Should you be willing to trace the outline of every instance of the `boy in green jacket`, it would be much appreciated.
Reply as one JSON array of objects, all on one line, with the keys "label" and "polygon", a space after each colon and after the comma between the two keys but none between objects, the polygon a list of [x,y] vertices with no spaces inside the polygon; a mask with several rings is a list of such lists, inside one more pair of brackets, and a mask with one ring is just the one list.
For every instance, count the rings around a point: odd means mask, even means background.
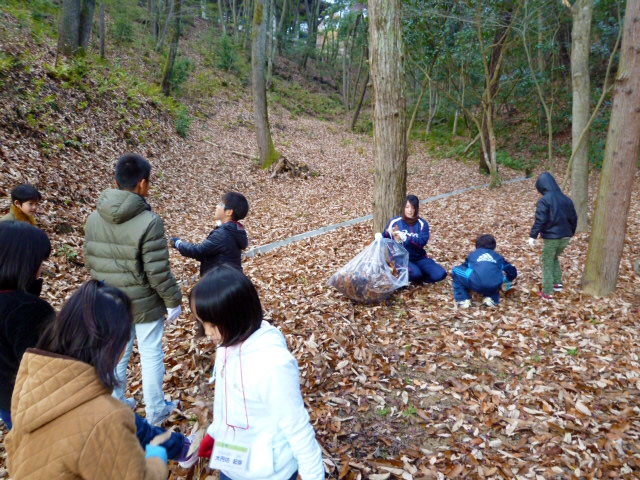
[{"label": "boy in green jacket", "polygon": [[114,396],[135,407],[134,399],[125,398],[126,384],[126,372],[135,339],[138,338],[138,349],[140,354],[143,392],[147,419],[151,424],[160,425],[176,407],[176,403],[165,401],[163,392],[164,358],[162,341],[165,315],[168,323],[172,323],[181,313],[182,292],[170,270],[169,256],[162,218],[152,211],[145,198],[149,194],[151,165],[145,158],[136,154],[125,154],[116,162],[115,177],[118,189],[105,189],[98,201],[96,210],[89,217],[85,226],[86,243],[85,248],[85,262],[93,278],[122,289],[131,299],[134,326],[131,337],[124,354],[115,371],[121,385],[114,390]]}]

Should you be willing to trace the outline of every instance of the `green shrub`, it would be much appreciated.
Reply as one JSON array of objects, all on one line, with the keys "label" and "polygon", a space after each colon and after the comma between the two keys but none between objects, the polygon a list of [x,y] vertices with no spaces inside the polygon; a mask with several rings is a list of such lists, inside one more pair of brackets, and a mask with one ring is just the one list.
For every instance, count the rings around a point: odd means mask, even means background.
[{"label": "green shrub", "polygon": [[134,28],[132,23],[129,17],[122,15],[115,18],[111,33],[112,37],[116,43],[122,45],[126,44],[130,44],[133,42],[134,32]]},{"label": "green shrub", "polygon": [[239,58],[238,50],[231,37],[226,34],[223,34],[218,41],[217,56],[217,67],[227,71],[237,73],[239,72],[238,68]]},{"label": "green shrub", "polygon": [[326,120],[332,120],[339,114],[344,112],[342,101],[337,94],[330,95],[312,92],[308,89],[298,84],[288,82],[274,76],[272,84],[272,90],[269,95],[271,100],[278,103],[295,115],[311,115]]},{"label": "green shrub", "polygon": [[509,152],[504,150],[500,150],[496,152],[496,160],[498,164],[514,169],[519,170],[523,170],[524,168],[523,164],[521,159],[512,157]]},{"label": "green shrub", "polygon": [[1,76],[11,71],[14,67],[16,63],[16,60],[14,56],[5,54],[4,52],[0,52],[0,76]]},{"label": "green shrub", "polygon": [[188,109],[184,106],[178,113],[175,124],[176,128],[176,131],[181,137],[186,138],[191,124],[191,118]]},{"label": "green shrub", "polygon": [[169,80],[172,92],[179,92],[182,86],[188,79],[192,71],[195,70],[195,65],[193,61],[185,57],[178,57],[175,61]]}]

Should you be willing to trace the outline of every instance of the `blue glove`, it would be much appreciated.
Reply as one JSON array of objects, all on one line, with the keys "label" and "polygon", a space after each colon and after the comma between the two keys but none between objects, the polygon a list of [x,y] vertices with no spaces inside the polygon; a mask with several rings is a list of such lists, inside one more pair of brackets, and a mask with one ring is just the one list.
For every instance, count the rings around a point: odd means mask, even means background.
[{"label": "blue glove", "polygon": [[168,462],[168,457],[166,449],[163,447],[150,444],[147,444],[145,448],[146,454],[146,458],[157,457],[161,459],[166,465]]}]

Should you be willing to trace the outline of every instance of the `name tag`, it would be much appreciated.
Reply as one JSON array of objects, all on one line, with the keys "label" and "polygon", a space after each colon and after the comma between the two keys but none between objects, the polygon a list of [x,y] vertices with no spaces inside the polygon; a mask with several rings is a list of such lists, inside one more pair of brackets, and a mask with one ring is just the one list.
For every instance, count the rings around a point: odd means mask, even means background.
[{"label": "name tag", "polygon": [[250,450],[247,446],[235,443],[228,443],[216,441],[214,447],[210,461],[209,467],[213,469],[242,472],[246,470]]}]

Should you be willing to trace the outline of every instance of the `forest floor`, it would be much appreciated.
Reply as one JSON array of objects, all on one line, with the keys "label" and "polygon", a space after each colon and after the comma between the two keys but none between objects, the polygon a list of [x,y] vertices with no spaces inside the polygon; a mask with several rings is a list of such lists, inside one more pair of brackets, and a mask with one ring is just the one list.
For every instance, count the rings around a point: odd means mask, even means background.
[{"label": "forest floor", "polygon": [[[577,234],[562,257],[565,290],[551,301],[539,299],[541,247],[529,248],[527,240],[538,196],[532,178],[491,190],[483,188],[422,205],[420,213],[431,225],[430,255],[449,271],[464,260],[478,234],[491,233],[498,239],[497,250],[520,270],[517,284],[496,309],[473,308],[460,311],[454,303],[450,277],[435,285],[409,286],[379,305],[357,305],[327,285],[327,279],[373,240],[372,222],[343,228],[245,260],[245,272],[258,287],[267,319],[283,331],[300,366],[302,392],[322,448],[329,479],[460,478],[503,479],[637,478],[640,470],[640,370],[638,320],[640,316],[640,279],[633,271],[633,262],[640,257],[640,179],[637,175],[629,212],[627,234],[616,292],[606,299],[583,296],[578,288],[588,246],[588,234]],[[137,99],[136,114],[122,123],[117,117],[119,92],[109,92],[77,109],[91,91],[69,95],[41,68],[33,67],[0,83],[0,192],[5,196],[14,184],[27,181],[36,184],[45,197],[38,220],[51,238],[55,252],[46,263],[44,297],[57,308],[87,277],[82,255],[84,222],[102,190],[112,185],[112,164],[123,151],[134,150],[148,157],[154,167],[149,202],[164,219],[167,234],[199,243],[212,228],[214,208],[225,190],[245,193],[252,207],[245,221],[252,247],[372,213],[373,171],[372,137],[345,132],[342,124],[295,116],[276,106],[269,113],[276,147],[291,160],[306,163],[312,174],[307,178],[273,177],[236,151],[253,157],[256,150],[250,98],[214,98],[210,114],[194,125],[187,141],[176,136],[171,125],[150,103]],[[195,337],[195,324],[187,311],[166,333],[166,392],[183,405],[166,424],[187,433],[211,422],[212,391],[208,383],[216,347]],[[488,182],[473,163],[428,157],[421,142],[411,145],[408,163],[408,192],[424,198]],[[79,134],[75,141],[85,146],[43,154],[43,134],[24,113],[30,106],[20,86],[40,78],[47,79],[41,97],[56,96],[56,108],[39,114],[44,123]],[[173,272],[188,292],[199,265],[170,251]],[[154,127],[142,142],[123,138],[122,129],[149,121]],[[132,395],[142,404],[138,362],[134,360],[129,384]],[[186,471],[171,463],[171,479],[206,478],[205,471]],[[0,442],[0,478],[7,477],[5,451]],[[520,177],[521,173],[502,169],[505,180]],[[596,193],[598,174],[593,174],[590,189]],[[42,55],[53,63],[53,47]],[[563,165],[553,169],[562,182]],[[7,41],[3,48],[26,49]]]},{"label": "forest floor", "polygon": [[[449,278],[435,285],[410,286],[379,305],[355,305],[326,284],[329,277],[373,240],[371,222],[344,228],[245,260],[245,270],[259,290],[267,318],[283,330],[300,365],[302,388],[331,478],[632,478],[640,468],[640,375],[638,327],[640,280],[632,271],[632,261],[640,256],[640,188],[634,190],[617,292],[605,300],[582,296],[578,285],[587,250],[588,234],[578,234],[562,258],[566,288],[551,303],[536,296],[540,281],[539,251],[526,244],[538,194],[531,179],[493,189],[480,189],[423,205],[420,212],[431,224],[430,255],[448,270],[463,261],[478,234],[493,233],[498,241],[498,250],[520,270],[517,285],[496,309],[456,309]],[[152,153],[154,187],[148,201],[165,220],[167,234],[197,242],[203,240],[212,226],[212,214],[223,191],[231,189],[245,193],[252,206],[245,223],[253,247],[370,213],[373,183],[372,141],[368,136],[346,133],[336,124],[292,116],[278,108],[271,114],[275,142],[289,159],[306,163],[314,174],[308,178],[274,177],[234,151],[255,153],[249,102],[228,104],[220,101],[217,115],[196,127],[188,141],[172,140],[162,144],[162,153]],[[86,157],[82,167],[71,157],[62,167],[54,162],[11,164],[18,177],[38,182],[46,197],[40,219],[53,240],[56,255],[47,264],[49,277],[44,294],[56,306],[87,277],[81,255],[83,222],[100,190],[110,185],[109,163]],[[212,393],[207,383],[215,347],[194,338],[194,323],[186,313],[166,334],[166,391],[183,405],[167,424],[186,432],[210,422]],[[423,198],[487,182],[475,167],[453,159],[435,160],[421,153],[421,144],[413,144],[408,162],[408,191]],[[53,197],[47,186],[78,192],[86,189],[85,172],[93,172],[92,201],[62,201]],[[174,274],[188,287],[198,265],[171,252]],[[136,398],[141,401],[139,372],[135,366],[130,387]],[[173,464],[171,478],[198,478]],[[71,227],[72,233],[58,233],[62,224]],[[106,151],[101,155],[113,160],[116,152]],[[521,176],[505,169],[504,178]]]}]

